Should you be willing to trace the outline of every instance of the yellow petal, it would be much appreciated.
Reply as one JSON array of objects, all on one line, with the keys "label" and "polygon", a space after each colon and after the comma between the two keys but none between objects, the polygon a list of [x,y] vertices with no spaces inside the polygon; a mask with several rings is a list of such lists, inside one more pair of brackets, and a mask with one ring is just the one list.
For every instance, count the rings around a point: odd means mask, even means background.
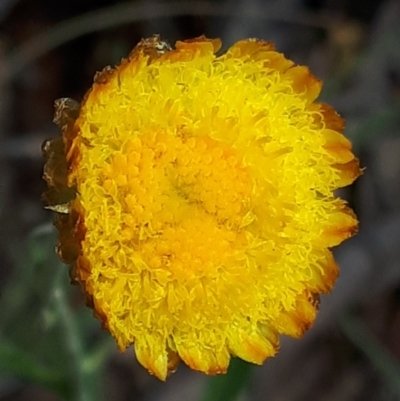
[{"label": "yellow petal", "polygon": [[135,351],[136,356],[138,360],[150,373],[154,375],[161,380],[165,381],[167,377],[168,371],[168,353],[166,347],[165,341],[160,338],[148,336],[146,337],[144,336],[138,339],[137,339],[134,345]]},{"label": "yellow petal", "polygon": [[261,333],[260,329],[254,327],[250,327],[246,330],[242,330],[238,329],[238,331],[231,334],[228,341],[229,347],[233,354],[248,362],[257,364],[261,364],[269,357],[273,357],[277,352],[279,343],[275,332],[271,330],[268,330],[268,334],[264,329],[264,333]]},{"label": "yellow petal", "polygon": [[291,310],[285,311],[282,314],[277,323],[281,333],[296,338],[300,338],[311,326],[315,320],[317,309],[317,304],[314,296],[309,292],[307,291],[298,296],[295,304]]},{"label": "yellow petal", "polygon": [[316,120],[319,124],[319,127],[328,129],[339,132],[343,132],[345,126],[345,122],[343,118],[336,112],[334,108],[324,103],[316,103],[310,106],[311,110],[319,111],[320,115],[315,115]]},{"label": "yellow petal", "polygon": [[334,164],[333,167],[337,170],[338,174],[338,178],[336,184],[338,188],[347,186],[351,184],[362,174],[362,170],[360,168],[358,159],[354,157],[354,159],[344,164]]},{"label": "yellow petal", "polygon": [[226,346],[222,345],[217,348],[216,346],[207,346],[200,341],[196,343],[191,340],[183,340],[179,337],[175,339],[175,346],[180,357],[191,369],[212,375],[226,373],[230,359],[230,355]]},{"label": "yellow petal", "polygon": [[227,57],[240,58],[248,57],[255,61],[267,59],[266,55],[271,51],[275,50],[273,43],[255,39],[250,39],[248,40],[242,40],[237,42],[228,49],[225,56]]},{"label": "yellow petal", "polygon": [[322,85],[322,81],[316,78],[310,71],[307,67],[301,66],[294,66],[286,71],[283,76],[286,79],[291,81],[292,85],[293,91],[300,95],[307,101],[307,105],[310,104],[317,98],[321,91]]},{"label": "yellow petal", "polygon": [[327,223],[323,230],[323,232],[314,245],[321,247],[331,247],[339,245],[340,243],[354,235],[358,230],[358,221],[353,211],[343,203],[338,203],[337,210],[330,215]]},{"label": "yellow petal", "polygon": [[323,250],[315,265],[312,266],[312,274],[309,281],[306,283],[307,287],[311,292],[318,293],[327,293],[331,291],[335,282],[339,275],[339,268],[333,257],[332,252],[328,250]]},{"label": "yellow petal", "polygon": [[323,133],[325,140],[324,147],[333,158],[335,163],[346,164],[354,159],[354,155],[351,150],[352,146],[350,141],[342,134],[336,131],[329,129],[324,129]]}]

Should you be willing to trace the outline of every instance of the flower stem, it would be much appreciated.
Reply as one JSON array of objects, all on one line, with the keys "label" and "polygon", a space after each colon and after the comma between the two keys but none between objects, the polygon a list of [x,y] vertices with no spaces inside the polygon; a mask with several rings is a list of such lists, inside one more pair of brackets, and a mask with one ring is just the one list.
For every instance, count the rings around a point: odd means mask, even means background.
[{"label": "flower stem", "polygon": [[84,354],[77,324],[75,319],[70,309],[66,295],[65,290],[62,286],[60,281],[58,280],[54,291],[54,295],[56,307],[61,323],[61,331],[68,355],[69,366],[75,394],[74,399],[76,401],[89,401],[93,400],[90,387],[91,380],[88,378],[84,368]]},{"label": "flower stem", "polygon": [[204,395],[201,401],[235,401],[248,384],[251,374],[253,365],[236,358],[232,358],[228,371],[226,375],[216,376],[208,379],[207,387]]}]

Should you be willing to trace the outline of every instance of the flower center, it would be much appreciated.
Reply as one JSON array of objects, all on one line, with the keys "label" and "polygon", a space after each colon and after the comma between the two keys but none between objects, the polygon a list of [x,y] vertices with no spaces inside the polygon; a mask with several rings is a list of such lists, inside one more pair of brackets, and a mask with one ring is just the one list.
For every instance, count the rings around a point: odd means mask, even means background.
[{"label": "flower center", "polygon": [[164,267],[182,279],[195,271],[211,274],[231,262],[232,256],[244,248],[246,239],[243,228],[245,218],[250,212],[251,181],[248,169],[244,166],[235,151],[230,147],[209,137],[192,137],[183,132],[172,136],[163,130],[128,139],[122,149],[113,158],[110,165],[103,170],[103,185],[106,190],[117,184],[119,201],[122,205],[122,228],[121,237],[126,244],[134,247],[140,254],[142,259],[148,266],[156,269]]}]

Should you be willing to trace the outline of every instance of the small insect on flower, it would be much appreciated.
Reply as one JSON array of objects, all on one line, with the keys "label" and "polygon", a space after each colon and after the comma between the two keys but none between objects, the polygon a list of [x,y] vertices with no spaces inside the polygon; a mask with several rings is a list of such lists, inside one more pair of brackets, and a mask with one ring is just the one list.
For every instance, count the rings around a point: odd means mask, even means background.
[{"label": "small insect on flower", "polygon": [[334,195],[335,189],[351,184],[361,173],[358,162],[351,150],[351,143],[342,135],[344,121],[329,105],[316,102],[322,83],[305,67],[296,65],[275,50],[271,43],[253,39],[240,41],[218,56],[221,41],[203,37],[176,43],[174,50],[155,36],[141,41],[120,65],[97,74],[93,85],[80,105],[69,99],[56,102],[56,121],[63,135],[45,144],[44,153],[46,159],[45,174],[49,189],[45,196],[48,208],[58,212],[55,223],[59,231],[58,253],[64,262],[71,265],[71,277],[82,286],[97,317],[123,350],[133,344],[139,362],[162,381],[183,361],[193,369],[209,374],[225,373],[232,355],[258,365],[277,353],[280,334],[301,337],[314,321],[320,294],[330,292],[339,272],[330,249],[357,232],[357,219],[345,203]]}]

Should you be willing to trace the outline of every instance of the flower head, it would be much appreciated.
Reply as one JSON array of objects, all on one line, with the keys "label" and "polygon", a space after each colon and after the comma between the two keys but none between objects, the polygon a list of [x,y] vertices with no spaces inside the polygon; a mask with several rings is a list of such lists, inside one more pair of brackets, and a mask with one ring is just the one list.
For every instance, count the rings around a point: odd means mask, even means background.
[{"label": "flower head", "polygon": [[322,85],[305,67],[296,65],[275,50],[272,44],[257,40],[240,41],[218,57],[221,41],[202,38],[177,43],[174,51],[156,36],[140,42],[127,59],[115,68],[108,67],[95,77],[95,82],[80,106],[69,99],[58,101],[55,120],[62,129],[64,137],[45,144],[46,167],[44,175],[51,187],[46,196],[51,209],[58,211],[56,224],[60,232],[59,252],[62,259],[73,266],[72,275],[83,287],[97,316],[116,340],[121,351],[133,343],[139,362],[162,380],[182,360],[193,369],[210,374],[226,372],[231,354],[258,365],[278,351],[279,333],[299,338],[314,322],[320,293],[330,292],[339,272],[329,249],[357,232],[357,219],[345,203],[334,196],[334,190],[352,183],[360,173],[358,161],[353,155],[350,142],[342,135],[343,121],[330,106],[315,102]]}]

